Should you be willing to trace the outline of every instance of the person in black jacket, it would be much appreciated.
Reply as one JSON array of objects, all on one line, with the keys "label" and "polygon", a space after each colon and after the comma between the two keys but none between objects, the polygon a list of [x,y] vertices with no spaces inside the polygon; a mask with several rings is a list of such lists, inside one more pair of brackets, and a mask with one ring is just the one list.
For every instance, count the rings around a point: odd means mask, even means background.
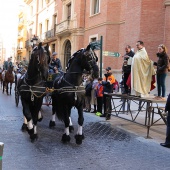
[{"label": "person in black jacket", "polygon": [[60,59],[58,57],[57,59],[57,54],[55,51],[52,55],[51,60],[49,66],[49,72],[52,73],[62,72],[62,68]]},{"label": "person in black jacket", "polygon": [[157,84],[158,96],[154,98],[156,99],[161,100],[166,100],[165,97],[166,93],[166,89],[165,82],[168,70],[169,58],[167,54],[167,48],[165,47],[166,46],[162,44],[158,46],[158,54],[157,52],[158,61],[153,63],[155,64],[153,65],[157,66]]},{"label": "person in black jacket", "polygon": [[93,79],[90,77],[89,77],[86,83],[85,88],[85,108],[84,112],[90,112],[91,108],[91,103],[90,105],[91,98],[92,84]]},{"label": "person in black jacket", "polygon": [[170,94],[169,94],[166,104],[165,108],[165,112],[168,112],[167,121],[167,125],[166,136],[165,143],[160,143],[161,146],[165,147],[170,148]]},{"label": "person in black jacket", "polygon": [[124,64],[122,69],[123,73],[123,78],[124,90],[123,94],[127,94],[131,93],[129,91],[129,89],[126,83],[131,72],[131,67],[132,59],[135,53],[131,50],[131,46],[129,45],[127,45],[125,49],[126,53],[124,56]]}]

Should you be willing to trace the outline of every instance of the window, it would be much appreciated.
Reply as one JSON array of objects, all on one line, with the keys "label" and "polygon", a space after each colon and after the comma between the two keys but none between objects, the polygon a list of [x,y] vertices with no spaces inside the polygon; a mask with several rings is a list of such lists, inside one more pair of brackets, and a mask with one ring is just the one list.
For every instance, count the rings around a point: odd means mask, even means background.
[{"label": "window", "polygon": [[33,14],[33,6],[30,7],[30,13],[32,17]]},{"label": "window", "polygon": [[32,38],[32,29],[29,29],[29,38]]},{"label": "window", "polygon": [[92,37],[90,42],[93,42],[97,40],[97,38],[95,36],[93,39]]},{"label": "window", "polygon": [[93,15],[99,13],[100,12],[99,8],[100,10],[100,0],[91,0],[91,15]]},{"label": "window", "polygon": [[52,53],[55,52],[55,44],[52,44]]},{"label": "window", "polygon": [[71,3],[67,5],[67,15],[68,13],[67,18],[69,21],[71,18]]},{"label": "window", "polygon": [[43,1],[45,0],[41,0],[40,3],[40,7],[43,8]]},{"label": "window", "polygon": [[49,29],[49,20],[46,20],[46,31],[50,30]]},{"label": "window", "polygon": [[54,28],[57,23],[57,15],[53,15],[53,20]]},{"label": "window", "polygon": [[43,34],[42,33],[42,23],[40,23],[39,26],[39,35]]}]

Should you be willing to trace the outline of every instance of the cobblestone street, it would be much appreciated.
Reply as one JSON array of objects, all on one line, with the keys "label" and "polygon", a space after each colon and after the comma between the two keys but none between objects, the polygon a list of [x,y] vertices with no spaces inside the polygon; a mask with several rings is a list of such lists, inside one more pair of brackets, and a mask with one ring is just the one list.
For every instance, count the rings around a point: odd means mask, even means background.
[{"label": "cobblestone street", "polygon": [[23,133],[20,129],[23,122],[21,102],[18,107],[15,107],[14,97],[14,93],[10,96],[0,93],[0,142],[4,142],[4,152],[2,161],[3,163],[3,170],[42,170],[40,169],[49,170],[74,170],[78,169],[87,170],[144,170],[168,170],[170,166],[169,155],[170,157],[170,149],[164,148],[159,145],[159,143],[130,133],[111,125],[102,118],[98,117],[91,113],[84,113],[85,121],[83,130],[84,132],[85,138],[81,146],[75,144],[74,135],[77,130],[77,114],[76,110],[72,109],[72,117],[75,130],[71,135],[71,142],[68,144],[62,144],[61,139],[64,129],[64,123],[57,121],[55,129],[49,129],[48,126],[51,115],[51,107],[43,106],[42,110],[44,117],[43,121],[38,124],[38,131],[39,137],[37,141],[32,144],[27,133]]}]

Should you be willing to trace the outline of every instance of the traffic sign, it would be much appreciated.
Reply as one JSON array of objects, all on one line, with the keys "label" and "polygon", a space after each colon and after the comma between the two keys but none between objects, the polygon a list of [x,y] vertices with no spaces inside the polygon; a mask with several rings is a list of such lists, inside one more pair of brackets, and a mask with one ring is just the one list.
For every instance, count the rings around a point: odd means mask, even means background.
[{"label": "traffic sign", "polygon": [[118,52],[113,52],[107,51],[103,51],[103,55],[105,56],[116,57],[120,57],[120,53]]}]

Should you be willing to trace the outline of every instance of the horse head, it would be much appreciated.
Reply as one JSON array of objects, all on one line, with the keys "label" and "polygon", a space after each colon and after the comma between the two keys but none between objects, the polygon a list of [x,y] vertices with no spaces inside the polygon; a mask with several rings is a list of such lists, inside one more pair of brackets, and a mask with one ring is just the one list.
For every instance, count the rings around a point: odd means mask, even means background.
[{"label": "horse head", "polygon": [[47,61],[49,65],[50,62],[50,58],[51,54],[49,50],[49,44],[47,43],[45,47],[44,45],[44,48],[47,54],[48,58]]},{"label": "horse head", "polygon": [[90,45],[88,45],[86,49],[83,49],[79,50],[72,55],[68,62],[67,68],[67,72],[68,71],[72,72],[73,70],[76,71],[75,69],[76,67],[79,68],[79,72],[80,72],[80,68],[82,73],[84,69],[85,70],[89,72],[90,72],[95,69],[97,70],[99,70],[95,68],[98,68],[97,63],[98,59],[94,51],[92,50]]},{"label": "horse head", "polygon": [[14,66],[13,68],[13,66],[9,66],[7,72],[8,70],[8,73],[12,74]]},{"label": "horse head", "polygon": [[28,76],[30,72],[31,74],[29,75],[33,74],[31,75],[38,75],[38,74],[43,78],[41,79],[46,80],[48,75],[48,61],[49,57],[48,54],[50,54],[49,49],[47,48],[42,47],[42,43],[38,43],[40,44],[34,48],[31,54],[31,57],[28,69]]},{"label": "horse head", "polygon": [[93,51],[95,50],[92,50],[90,43],[85,50],[84,54],[86,57],[86,61],[87,59],[90,69],[91,70],[86,69],[87,71],[91,71],[89,72],[91,73],[93,78],[98,78],[99,76],[99,68],[97,64],[98,58],[95,52]]}]

